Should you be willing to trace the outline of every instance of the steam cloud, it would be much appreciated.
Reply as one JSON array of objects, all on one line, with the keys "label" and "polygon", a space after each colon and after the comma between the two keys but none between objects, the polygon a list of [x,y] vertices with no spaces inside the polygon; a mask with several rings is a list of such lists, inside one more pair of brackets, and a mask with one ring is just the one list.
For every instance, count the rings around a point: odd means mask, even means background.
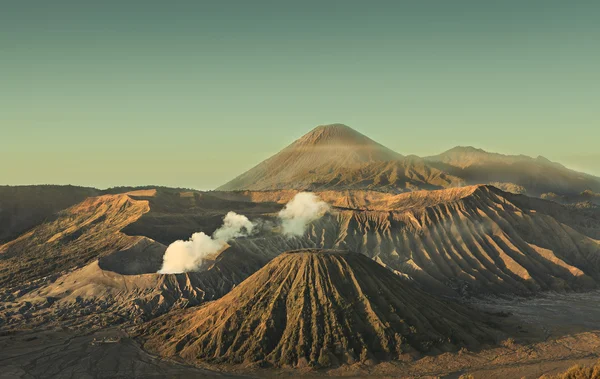
[{"label": "steam cloud", "polygon": [[234,212],[230,212],[225,216],[224,221],[222,226],[214,232],[213,237],[216,240],[227,241],[243,236],[251,235],[255,226],[246,216],[238,214]]},{"label": "steam cloud", "polygon": [[234,212],[229,212],[225,217],[223,221],[223,225],[213,233],[212,237],[207,235],[203,232],[194,233],[188,241],[178,240],[170,244],[163,257],[163,267],[157,272],[161,274],[170,274],[181,273],[196,270],[202,263],[203,259],[210,255],[218,252],[225,247],[227,241],[238,237],[250,235],[253,231],[255,226],[246,216],[240,215]]},{"label": "steam cloud", "polygon": [[278,215],[282,223],[282,232],[286,235],[299,236],[303,235],[309,223],[318,219],[324,215],[329,209],[329,205],[318,198],[315,194],[307,192],[302,192],[295,195],[295,197],[280,211]]},{"label": "steam cloud", "polygon": [[[260,219],[252,223],[246,216],[230,212],[223,218],[223,225],[210,236],[202,232],[194,233],[188,241],[178,240],[169,245],[163,257],[163,266],[157,273],[164,274],[174,274],[197,270],[207,256],[217,253],[224,248],[227,242],[239,237],[248,236],[254,233],[260,226],[269,224]],[[295,195],[278,214],[282,233],[288,236],[300,236],[304,234],[309,223],[322,217],[329,209],[329,205],[321,200],[313,193],[302,192]]]}]

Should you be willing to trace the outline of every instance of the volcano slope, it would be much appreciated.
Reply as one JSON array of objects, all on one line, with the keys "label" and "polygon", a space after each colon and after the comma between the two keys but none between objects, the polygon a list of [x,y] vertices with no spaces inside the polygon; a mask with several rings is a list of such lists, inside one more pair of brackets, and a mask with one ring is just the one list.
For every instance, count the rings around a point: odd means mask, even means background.
[{"label": "volcano slope", "polygon": [[0,244],[10,241],[26,231],[45,221],[53,219],[56,213],[82,201],[87,197],[99,195],[101,191],[91,188],[72,186],[44,185],[32,185],[30,186],[0,186]]},{"label": "volcano slope", "polygon": [[126,194],[91,197],[59,213],[56,219],[39,225],[28,232],[9,242],[0,246],[0,286],[7,287],[21,285],[30,281],[62,272],[71,268],[80,266],[108,252],[126,249],[136,242],[141,237],[131,237],[119,232],[120,230],[136,220],[149,210],[148,201],[138,200]]},{"label": "volcano slope", "polygon": [[436,156],[424,157],[425,161],[443,172],[462,178],[466,184],[491,183],[499,183],[507,189],[512,188],[519,188],[525,191],[529,196],[540,196],[545,193],[552,193],[564,196],[574,196],[584,191],[600,191],[600,178],[595,176],[575,171],[541,156],[534,158],[523,155],[507,155],[489,152],[472,147],[456,147]]},{"label": "volcano slope", "polygon": [[375,189],[380,191],[401,192],[417,189],[437,189],[460,185],[462,180],[432,167],[422,159],[415,156],[404,157],[343,124],[332,124],[317,127],[278,153],[219,188],[224,191],[249,190],[277,190],[293,189],[314,191],[328,189],[342,190],[347,189]]},{"label": "volcano slope", "polygon": [[131,226],[142,231],[153,230],[149,234],[168,241],[178,238],[186,238],[197,230],[214,231],[222,222],[223,216],[231,209],[253,217],[282,208],[278,204],[224,201],[203,193],[162,190],[135,191],[119,194],[91,197],[78,204],[59,213],[56,219],[39,225],[16,239],[0,246],[0,329],[41,328],[63,326],[78,328],[94,328],[126,322],[140,322],[174,308],[186,307],[222,296],[265,264],[270,258],[262,255],[244,254],[244,265],[240,263],[233,249],[227,249],[227,253],[206,261],[206,265],[197,272],[167,275],[157,275],[167,246],[150,238],[125,232]]},{"label": "volcano slope", "polygon": [[[545,290],[566,291],[580,291],[596,288],[600,282],[600,215],[569,208],[552,202],[504,192],[494,187],[482,185],[434,191],[419,191],[395,195],[382,193],[359,191],[326,191],[317,193],[321,198],[334,206],[331,214],[311,224],[305,235],[299,239],[259,239],[248,241],[237,249],[274,256],[279,251],[294,249],[289,243],[301,243],[306,247],[340,248],[355,251],[368,256],[398,273],[410,277],[431,291],[451,296],[462,295],[507,294],[531,295]],[[285,202],[290,193],[270,192],[242,192],[237,194],[239,199],[245,197],[251,201],[274,201]]]},{"label": "volcano slope", "polygon": [[531,196],[553,193],[562,196],[573,196],[584,191],[600,192],[600,178],[569,169],[560,164],[541,157],[534,158],[523,155],[506,155],[488,152],[471,147],[456,147],[438,155],[421,158],[416,156],[403,156],[389,149],[347,126],[342,124],[331,124],[318,126],[276,154],[218,188],[223,191],[253,190],[257,191],[290,189],[315,191],[334,190],[370,190],[399,193],[417,190],[427,190],[449,188],[467,185],[490,184],[514,193],[526,193]]},{"label": "volcano slope", "polygon": [[361,254],[327,250],[301,250],[282,254],[246,280],[221,299],[201,307],[167,315],[142,326],[138,331],[145,348],[165,356],[181,358],[188,362],[203,361],[210,363],[257,364],[261,366],[335,366],[370,360],[392,360],[414,357],[422,353],[436,353],[455,350],[464,346],[477,349],[482,343],[493,343],[500,335],[485,324],[478,322],[483,316],[462,306],[442,301],[415,288],[403,279]]},{"label": "volcano slope", "polygon": [[352,250],[367,256],[432,293],[456,297],[494,294],[511,296],[515,294],[529,296],[544,291],[582,291],[598,287],[600,280],[600,214],[585,212],[548,201],[510,194],[489,186],[472,186],[452,189],[394,194],[371,191],[325,191],[316,193],[333,207],[331,213],[310,224],[303,236],[291,237],[278,233],[276,226],[251,237],[234,240],[221,252],[205,262],[198,271],[171,275],[156,275],[167,244],[176,239],[187,239],[193,232],[202,231],[211,234],[221,223],[224,215],[231,210],[247,215],[251,220],[275,221],[277,213],[298,191],[194,192],[140,192],[91,198],[61,213],[57,220],[43,224],[0,248],[0,327],[14,328],[58,324],[86,328],[103,324],[144,321],[175,308],[183,308],[219,298],[284,251],[306,248],[328,248]]}]

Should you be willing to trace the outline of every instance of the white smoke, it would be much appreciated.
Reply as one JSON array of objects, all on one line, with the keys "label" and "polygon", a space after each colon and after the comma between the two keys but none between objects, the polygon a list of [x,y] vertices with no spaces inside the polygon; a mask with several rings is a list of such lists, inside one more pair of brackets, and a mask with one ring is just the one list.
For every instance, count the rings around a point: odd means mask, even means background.
[{"label": "white smoke", "polygon": [[214,239],[202,232],[198,232],[193,234],[188,241],[178,240],[170,244],[163,257],[163,266],[157,273],[164,274],[173,274],[186,272],[195,270],[201,265],[204,258],[209,255],[217,252],[224,247],[225,241]]},{"label": "white smoke", "polygon": [[223,221],[223,225],[213,233],[213,239],[218,240],[227,241],[243,236],[251,235],[255,226],[246,216],[237,214],[237,213],[230,211],[225,217]]},{"label": "white smoke", "polygon": [[[225,248],[227,242],[239,237],[248,236],[254,233],[259,229],[272,229],[273,225],[270,221],[260,220],[252,222],[245,216],[230,211],[223,219],[223,225],[214,232],[211,237],[202,232],[194,233],[188,241],[178,240],[169,245],[163,257],[163,266],[157,273],[164,274],[177,274],[197,270],[205,258],[219,252]],[[306,230],[309,223],[322,217],[329,209],[329,205],[321,200],[314,193],[302,192],[295,195],[278,214],[282,229],[282,233],[289,236],[302,236]]]},{"label": "white smoke", "polygon": [[322,217],[329,209],[329,205],[323,201],[313,193],[305,192],[300,192],[293,197],[279,213],[278,216],[282,223],[282,233],[291,236],[302,236],[310,223]]},{"label": "white smoke", "polygon": [[223,225],[213,233],[211,237],[202,232],[194,233],[188,241],[178,240],[170,244],[163,257],[163,266],[157,273],[164,274],[173,274],[186,272],[195,270],[199,268],[205,258],[210,255],[215,254],[225,247],[226,242],[238,237],[250,235],[254,229],[254,225],[246,216],[240,215],[234,212],[229,212],[223,220]]}]

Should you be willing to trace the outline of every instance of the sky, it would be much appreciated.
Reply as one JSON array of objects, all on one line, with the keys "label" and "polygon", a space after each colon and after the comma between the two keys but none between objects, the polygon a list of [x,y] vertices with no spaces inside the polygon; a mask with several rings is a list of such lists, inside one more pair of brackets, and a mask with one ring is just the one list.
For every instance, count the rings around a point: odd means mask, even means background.
[{"label": "sky", "polygon": [[322,0],[286,1],[236,0],[206,1],[56,0],[52,1],[0,0],[0,184],[70,184],[100,187],[151,184],[201,189],[215,188],[267,158],[320,124],[344,123],[402,154],[433,155],[462,144],[507,154],[541,155],[575,169],[600,176],[600,1],[466,1],[462,0],[384,1]]}]

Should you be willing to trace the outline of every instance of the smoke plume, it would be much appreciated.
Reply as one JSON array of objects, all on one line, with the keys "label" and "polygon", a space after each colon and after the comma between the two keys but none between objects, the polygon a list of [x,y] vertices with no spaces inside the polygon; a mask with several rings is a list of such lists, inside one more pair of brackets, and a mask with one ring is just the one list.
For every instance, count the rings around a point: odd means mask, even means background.
[{"label": "smoke plume", "polygon": [[[248,236],[260,229],[273,229],[272,222],[264,220],[251,221],[245,216],[230,211],[223,219],[223,225],[214,232],[211,237],[203,232],[194,233],[188,241],[178,240],[169,245],[163,257],[163,266],[157,273],[164,274],[173,274],[193,271],[199,268],[206,257],[221,251],[225,248],[227,242],[239,237]],[[281,226],[282,233],[289,236],[303,236],[309,223],[323,216],[329,209],[329,205],[321,200],[313,193],[302,192],[295,195],[277,215]]]},{"label": "smoke plume", "polygon": [[300,236],[304,234],[309,223],[318,219],[324,215],[329,209],[329,205],[320,199],[315,194],[307,192],[302,192],[295,195],[293,199],[279,212],[278,216],[282,224],[282,232],[287,235],[292,236]]},{"label": "smoke plume", "polygon": [[243,236],[251,235],[253,232],[255,226],[246,216],[238,214],[234,212],[229,212],[225,217],[223,221],[223,225],[213,233],[213,238],[216,240],[227,241]]},{"label": "smoke plume", "polygon": [[209,255],[217,253],[225,247],[227,241],[243,236],[250,235],[253,231],[255,226],[246,216],[240,215],[234,212],[229,212],[223,220],[223,225],[213,233],[212,237],[207,235],[203,232],[194,233],[188,241],[178,240],[170,244],[163,257],[163,267],[157,272],[163,274],[170,274],[181,273],[195,270],[201,265],[203,260]]}]

